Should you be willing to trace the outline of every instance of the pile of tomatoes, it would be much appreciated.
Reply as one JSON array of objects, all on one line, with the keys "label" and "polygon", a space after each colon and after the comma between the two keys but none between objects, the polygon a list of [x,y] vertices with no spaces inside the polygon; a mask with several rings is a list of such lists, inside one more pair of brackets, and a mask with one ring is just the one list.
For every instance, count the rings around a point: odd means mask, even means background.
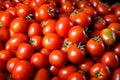
[{"label": "pile of tomatoes", "polygon": [[0,80],[120,80],[120,3],[115,3],[111,5],[107,3],[103,3],[102,1],[98,0],[0,0]]}]

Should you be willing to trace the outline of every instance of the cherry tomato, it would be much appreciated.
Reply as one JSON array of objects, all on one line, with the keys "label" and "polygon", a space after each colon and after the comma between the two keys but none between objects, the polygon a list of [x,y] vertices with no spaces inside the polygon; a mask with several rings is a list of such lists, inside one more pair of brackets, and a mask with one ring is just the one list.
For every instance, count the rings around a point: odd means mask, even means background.
[{"label": "cherry tomato", "polygon": [[3,2],[3,4],[6,8],[13,7],[17,4],[16,3],[12,1],[7,0]]},{"label": "cherry tomato", "polygon": [[92,6],[96,8],[98,5],[99,4],[102,2],[99,0],[89,0],[92,5]]},{"label": "cherry tomato", "polygon": [[45,68],[40,68],[35,74],[35,75],[33,79],[34,80],[50,80],[50,78],[49,71]]},{"label": "cherry tomato", "polygon": [[118,7],[117,9],[116,7],[114,14],[118,17],[120,17],[120,7]]},{"label": "cherry tomato", "polygon": [[114,13],[116,9],[116,7],[117,9],[120,5],[119,3],[115,3],[111,5],[112,11]]},{"label": "cherry tomato", "polygon": [[55,76],[50,80],[62,80],[58,77],[60,76]]},{"label": "cherry tomato", "polygon": [[87,41],[86,46],[87,50],[91,56],[95,57],[99,57],[102,56],[105,50],[105,46],[101,38],[97,36],[96,36],[92,38]]},{"label": "cherry tomato", "polygon": [[15,53],[17,58],[22,59],[27,59],[25,60],[30,59],[34,52],[34,48],[29,44],[28,43],[24,43],[19,45],[17,50],[16,53]]},{"label": "cherry tomato", "polygon": [[113,47],[113,49],[112,47],[113,52],[119,56],[120,56],[120,43],[116,43]]},{"label": "cherry tomato", "polygon": [[49,58],[49,60],[50,64],[55,66],[59,68],[63,67],[67,62],[67,55],[62,52],[63,51],[58,50],[54,50],[50,53]]},{"label": "cherry tomato", "polygon": [[54,76],[58,75],[59,69],[58,67],[52,65],[49,67],[49,71],[52,76]]},{"label": "cherry tomato", "polygon": [[113,72],[111,80],[119,80],[120,78],[120,68],[116,68]]},{"label": "cherry tomato", "polygon": [[21,61],[17,61],[19,62],[15,64],[17,65],[15,65],[12,71],[12,77],[17,80],[26,80],[30,79],[33,75],[34,71],[33,67],[30,62],[23,60],[19,60]]},{"label": "cherry tomato", "polygon": [[87,6],[91,6],[91,3],[90,2],[86,0],[81,0],[83,1],[79,1],[77,4],[77,7],[80,8],[86,7]]},{"label": "cherry tomato", "polygon": [[42,48],[40,51],[40,53],[45,54],[46,56],[50,56],[49,55],[51,51],[52,50],[50,50],[46,48]]},{"label": "cherry tomato", "polygon": [[7,10],[5,11],[10,13],[15,17],[13,18],[17,17],[17,9],[14,7],[10,7],[6,9]]},{"label": "cherry tomato", "polygon": [[5,65],[6,65],[4,60],[0,59],[0,72],[3,72],[4,68],[5,70]]},{"label": "cherry tomato", "polygon": [[48,48],[46,49],[52,50],[59,49],[62,45],[62,40],[61,39],[57,34],[53,33],[50,33],[46,35],[43,37],[42,43],[43,47]]},{"label": "cherry tomato", "polygon": [[41,53],[34,53],[31,58],[30,61],[33,65],[34,67],[39,69],[40,68],[46,68],[48,65],[48,60],[47,56]]}]

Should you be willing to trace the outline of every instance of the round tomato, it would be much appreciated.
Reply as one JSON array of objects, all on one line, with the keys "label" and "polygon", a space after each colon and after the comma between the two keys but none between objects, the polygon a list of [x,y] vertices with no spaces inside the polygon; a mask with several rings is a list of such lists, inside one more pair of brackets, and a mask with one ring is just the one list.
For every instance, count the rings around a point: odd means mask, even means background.
[{"label": "round tomato", "polygon": [[116,43],[113,47],[112,50],[113,52],[119,56],[120,56],[120,43]]},{"label": "round tomato", "polygon": [[59,71],[59,68],[55,66],[51,65],[50,64],[49,71],[52,76],[57,76]]},{"label": "round tomato", "polygon": [[99,0],[89,0],[92,5],[92,6],[96,8],[98,5],[99,4],[102,2]]},{"label": "round tomato", "polygon": [[46,48],[42,48],[40,51],[40,53],[45,54],[46,56],[50,56],[49,55],[51,51],[52,50],[50,50]]},{"label": "round tomato", "polygon": [[113,71],[112,78],[111,80],[119,80],[120,78],[120,68],[117,68]]}]

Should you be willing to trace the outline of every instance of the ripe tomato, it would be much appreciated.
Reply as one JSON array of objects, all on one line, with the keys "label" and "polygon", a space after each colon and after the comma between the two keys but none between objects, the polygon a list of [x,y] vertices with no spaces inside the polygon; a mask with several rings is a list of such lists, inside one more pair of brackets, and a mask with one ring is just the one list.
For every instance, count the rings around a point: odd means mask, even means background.
[{"label": "ripe tomato", "polygon": [[95,35],[95,37],[88,40],[86,44],[87,51],[88,51],[90,55],[94,57],[98,57],[102,56],[105,50],[105,47],[103,42],[101,38],[97,36],[97,38]]},{"label": "ripe tomato", "polygon": [[77,4],[77,7],[80,8],[86,7],[87,6],[91,6],[91,3],[90,2],[86,0],[81,0],[83,1],[79,1]]},{"label": "ripe tomato", "polygon": [[114,13],[116,9],[116,7],[117,9],[120,5],[119,3],[115,3],[111,5],[112,11]]},{"label": "ripe tomato", "polygon": [[12,21],[10,25],[10,29],[16,34],[19,33],[23,33],[24,35],[27,31],[28,27],[28,22],[25,18],[19,17],[16,18]]},{"label": "ripe tomato", "polygon": [[12,71],[12,77],[17,80],[26,80],[30,79],[33,75],[34,71],[34,69],[30,62],[23,60],[21,60],[17,62]]},{"label": "ripe tomato", "polygon": [[30,61],[33,65],[34,67],[39,69],[40,68],[46,68],[48,65],[48,59],[46,55],[41,53],[34,53],[31,58]]},{"label": "ripe tomato", "polygon": [[73,42],[74,43],[79,43],[80,42],[85,43],[87,40],[87,36],[83,27],[78,25],[79,26],[74,26],[71,28],[70,29],[68,33],[68,37],[69,41]]},{"label": "ripe tomato", "polygon": [[23,43],[19,45],[15,54],[16,54],[16,57],[20,59],[26,59],[24,60],[30,59],[34,52],[34,48],[32,47],[33,46],[27,43]]},{"label": "ripe tomato", "polygon": [[113,47],[112,50],[113,52],[119,56],[120,56],[120,43],[116,43]]},{"label": "ripe tomato", "polygon": [[13,18],[17,17],[17,9],[14,7],[10,7],[6,9],[7,10],[5,11],[10,13],[15,17]]},{"label": "ripe tomato", "polygon": [[17,58],[13,58],[9,59],[6,65],[7,71],[11,73],[13,70],[14,66],[18,63],[19,59]]},{"label": "ripe tomato", "polygon": [[62,52],[63,51],[57,50],[53,50],[49,55],[49,60],[50,64],[55,66],[59,68],[63,67],[67,62],[67,55]]},{"label": "ripe tomato", "polygon": [[105,64],[109,67],[113,69],[117,68],[119,65],[119,59],[117,55],[113,52],[105,52],[101,59],[101,62]]},{"label": "ripe tomato", "polygon": [[10,38],[6,43],[5,45],[5,49],[10,51],[11,52],[16,53],[16,51],[18,47],[20,44],[28,42],[28,36],[23,34],[16,34]]},{"label": "ripe tomato", "polygon": [[104,28],[102,31],[101,29],[100,36],[103,41],[105,45],[110,46],[114,44],[116,40],[116,38],[115,31],[114,33],[111,29],[107,28]]},{"label": "ripe tomato", "polygon": [[42,47],[42,37],[40,36],[32,36],[29,41],[29,42],[35,50],[40,50]]},{"label": "ripe tomato", "polygon": [[117,9],[116,7],[114,14],[118,17],[120,17],[120,7],[118,7]]},{"label": "ripe tomato", "polygon": [[74,73],[70,74],[67,80],[87,80],[85,75],[79,72],[72,72]]},{"label": "ripe tomato", "polygon": [[45,54],[46,56],[50,56],[49,55],[51,51],[51,50],[48,49],[43,47],[40,51],[40,53]]},{"label": "ripe tomato", "polygon": [[113,72],[111,80],[119,80],[120,78],[120,68],[116,68]]},{"label": "ripe tomato", "polygon": [[90,74],[93,78],[94,77],[104,80],[108,80],[110,77],[110,73],[111,75],[110,70],[105,64],[101,63],[97,63],[93,65],[90,69]]},{"label": "ripe tomato", "polygon": [[46,49],[52,50],[59,49],[62,45],[62,39],[55,33],[50,33],[46,35],[43,37],[42,43],[43,47],[48,48]]},{"label": "ripe tomato", "polygon": [[58,77],[60,76],[55,76],[50,80],[62,80]]},{"label": "ripe tomato", "polygon": [[2,71],[6,68],[5,67],[6,64],[4,60],[0,59],[0,72],[4,72]]},{"label": "ripe tomato", "polygon": [[101,4],[101,1],[99,0],[89,0],[92,5],[92,6],[96,8],[98,5],[99,4]]},{"label": "ripe tomato", "polygon": [[52,76],[57,76],[59,71],[59,68],[55,66],[51,65],[50,64],[49,71]]},{"label": "ripe tomato", "polygon": [[43,29],[42,31],[44,35],[46,35],[50,33],[55,33],[56,32],[55,28],[56,20],[52,19],[47,19],[49,20],[42,21],[41,26]]},{"label": "ripe tomato", "polygon": [[38,69],[37,73],[36,71],[34,78],[33,76],[33,80],[50,80],[50,78],[49,71],[45,68],[40,68],[41,69]]},{"label": "ripe tomato", "polygon": [[3,2],[3,6],[4,5],[6,9],[10,7],[13,7],[17,4],[13,1],[11,1],[7,0]]},{"label": "ripe tomato", "polygon": [[78,65],[78,67],[79,69],[84,71],[88,73],[89,73],[91,67],[94,63],[92,59],[84,59],[86,60],[82,63]]},{"label": "ripe tomato", "polygon": [[64,67],[59,70],[59,74],[58,74],[60,78],[64,80],[68,79],[69,75],[72,74],[72,73],[77,71],[77,68],[75,66],[71,65],[68,65]]},{"label": "ripe tomato", "polygon": [[5,50],[4,49],[0,51],[0,59],[4,60],[6,62],[13,57],[13,53],[9,52],[11,51]]},{"label": "ripe tomato", "polygon": [[79,64],[83,62],[85,58],[86,54],[85,48],[79,45],[77,46],[73,44],[71,45],[70,46],[68,49],[67,55],[70,62],[72,62],[74,64]]}]

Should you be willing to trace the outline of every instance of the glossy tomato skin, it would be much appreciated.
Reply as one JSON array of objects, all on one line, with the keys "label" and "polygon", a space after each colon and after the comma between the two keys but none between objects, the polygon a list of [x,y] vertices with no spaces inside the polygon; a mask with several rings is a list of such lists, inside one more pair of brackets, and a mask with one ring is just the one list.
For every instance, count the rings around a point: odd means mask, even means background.
[{"label": "glossy tomato skin", "polygon": [[113,52],[119,56],[120,56],[120,43],[116,43],[113,47],[112,50]]},{"label": "glossy tomato skin", "polygon": [[62,37],[67,37],[68,35],[69,30],[73,25],[73,24],[69,18],[67,17],[61,17],[61,19],[60,17],[56,23],[55,28],[57,34]]},{"label": "glossy tomato skin", "polygon": [[80,49],[81,48],[79,48],[75,45],[73,44],[72,46],[71,44],[68,50],[67,54],[69,61],[73,63],[74,64],[79,64],[83,62],[86,56],[86,52],[84,47]]},{"label": "glossy tomato skin", "polygon": [[99,0],[90,0],[90,2],[92,5],[92,6],[96,8],[99,3],[100,5],[101,1]]},{"label": "glossy tomato skin", "polygon": [[50,74],[53,76],[57,76],[59,71],[59,68],[53,65],[50,65],[49,70]]},{"label": "glossy tomato skin", "polygon": [[23,34],[16,34],[10,38],[6,43],[5,45],[5,49],[11,52],[16,53],[16,51],[19,45],[23,43],[27,43],[28,41],[28,36]]},{"label": "glossy tomato skin", "polygon": [[120,78],[120,68],[117,68],[113,71],[112,78],[111,80],[119,80]]},{"label": "glossy tomato skin", "polygon": [[17,9],[14,7],[10,7],[5,10],[10,13],[14,16],[15,19],[17,16]]},{"label": "glossy tomato skin", "polygon": [[37,73],[36,71],[34,78],[33,76],[33,80],[50,80],[50,78],[49,71],[45,68],[40,68],[41,69],[38,69]]},{"label": "glossy tomato skin", "polygon": [[87,80],[85,75],[79,72],[74,72],[71,74],[70,75],[67,80]]},{"label": "glossy tomato skin", "polygon": [[69,77],[70,73],[71,75],[72,73],[77,71],[77,68],[76,67],[72,65],[67,65],[69,66],[66,66],[60,69],[59,72],[59,77],[64,80],[65,80]]},{"label": "glossy tomato skin", "polygon": [[111,75],[110,70],[108,67],[109,66],[104,65],[106,64],[101,63],[97,63],[93,65],[90,69],[90,74],[93,78],[94,77],[104,80],[108,80],[110,77],[110,73]]},{"label": "glossy tomato skin", "polygon": [[111,29],[107,28],[104,28],[102,31],[101,29],[100,36],[103,41],[105,45],[110,46],[114,44],[116,40],[116,38],[115,31],[114,33]]},{"label": "glossy tomato skin", "polygon": [[49,60],[50,64],[55,66],[59,68],[63,67],[67,62],[67,55],[61,51],[59,50],[53,50],[49,55]]},{"label": "glossy tomato skin", "polygon": [[90,39],[89,39],[86,44],[87,51],[88,51],[90,55],[94,57],[99,57],[103,55],[101,54],[103,54],[105,50],[105,46],[101,38],[99,37],[94,37]]},{"label": "glossy tomato skin", "polygon": [[[26,80],[31,78],[33,76],[34,70],[34,69],[30,62],[23,60],[22,60],[18,61],[18,62],[14,67],[12,71],[12,77],[15,79],[21,80],[25,80],[26,78]],[[19,68],[20,68],[20,69],[19,70]]]},{"label": "glossy tomato skin", "polygon": [[9,71],[11,73],[15,65],[18,63],[19,59],[17,58],[13,58],[9,59],[6,65],[7,71]]},{"label": "glossy tomato skin", "polygon": [[43,37],[42,43],[43,47],[48,48],[46,49],[52,50],[59,49],[62,45],[62,40],[60,36],[59,36],[55,33],[50,33],[46,35]]},{"label": "glossy tomato skin", "polygon": [[101,62],[105,64],[109,67],[113,69],[117,68],[119,65],[119,59],[117,55],[113,52],[105,52],[101,59]]},{"label": "glossy tomato skin", "polygon": [[118,7],[117,9],[116,7],[114,14],[118,17],[120,17],[120,7]]},{"label": "glossy tomato skin", "polygon": [[79,26],[74,26],[71,28],[70,29],[68,33],[68,37],[69,41],[73,42],[74,43],[79,43],[80,42],[85,43],[87,40],[87,36],[83,27],[78,25]]},{"label": "glossy tomato skin", "polygon": [[19,17],[16,18],[12,21],[10,25],[10,29],[16,34],[19,33],[23,33],[24,35],[27,31],[28,27],[28,22],[25,18]]},{"label": "glossy tomato skin", "polygon": [[91,6],[91,3],[90,2],[86,0],[81,0],[83,1],[79,1],[77,4],[77,7],[80,8],[86,7],[87,6]]},{"label": "glossy tomato skin", "polygon": [[40,53],[45,54],[46,56],[50,56],[49,55],[51,51],[51,50],[48,49],[43,47],[40,51]]},{"label": "glossy tomato skin", "polygon": [[30,61],[33,65],[34,67],[39,69],[40,68],[46,68],[48,65],[48,60],[47,56],[41,53],[34,53],[31,57]]}]

